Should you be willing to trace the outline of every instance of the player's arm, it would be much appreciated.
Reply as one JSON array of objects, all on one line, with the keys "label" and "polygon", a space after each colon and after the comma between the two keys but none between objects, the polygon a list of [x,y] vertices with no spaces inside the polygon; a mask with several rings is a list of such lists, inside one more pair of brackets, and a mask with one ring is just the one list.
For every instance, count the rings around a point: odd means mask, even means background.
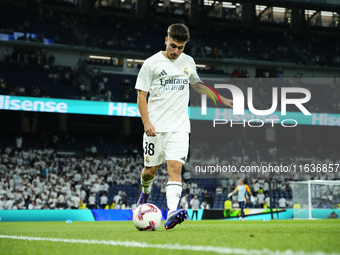
[{"label": "player's arm", "polygon": [[233,192],[232,190],[232,192],[228,194],[228,198],[235,194],[238,190],[238,185],[234,190]]},{"label": "player's arm", "polygon": [[[191,85],[196,92],[200,94],[206,94],[212,96],[215,100],[219,101],[219,99],[220,98],[222,103],[228,107],[233,108],[233,100],[229,99],[226,98],[218,94],[218,96],[216,95],[214,91],[213,91],[209,88],[210,86],[206,84],[201,81],[198,82],[194,84],[191,84]],[[208,91],[209,93],[206,92]],[[219,98],[217,97],[219,96]],[[209,96],[208,98],[210,98]]]},{"label": "player's arm", "polygon": [[138,90],[137,103],[138,107],[144,127],[145,132],[147,136],[156,136],[156,132],[154,127],[149,120],[148,113],[148,109],[147,100],[146,100],[148,92],[140,90]]},{"label": "player's arm", "polygon": [[250,198],[252,203],[255,203],[255,198],[254,198],[250,189],[248,185],[245,185],[246,189],[246,191],[250,194]]},{"label": "player's arm", "polygon": [[245,185],[246,189],[246,191],[251,195],[249,196],[253,196],[251,191],[248,185]]}]

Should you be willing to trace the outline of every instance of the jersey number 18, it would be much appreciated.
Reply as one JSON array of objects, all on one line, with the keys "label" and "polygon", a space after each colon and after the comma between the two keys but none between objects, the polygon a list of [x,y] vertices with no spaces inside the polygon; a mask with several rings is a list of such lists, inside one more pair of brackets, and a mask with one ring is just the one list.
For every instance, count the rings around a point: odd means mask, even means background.
[{"label": "jersey number 18", "polygon": [[154,155],[154,147],[155,147],[153,143],[149,143],[147,141],[144,149],[146,155],[150,155],[150,156]]}]

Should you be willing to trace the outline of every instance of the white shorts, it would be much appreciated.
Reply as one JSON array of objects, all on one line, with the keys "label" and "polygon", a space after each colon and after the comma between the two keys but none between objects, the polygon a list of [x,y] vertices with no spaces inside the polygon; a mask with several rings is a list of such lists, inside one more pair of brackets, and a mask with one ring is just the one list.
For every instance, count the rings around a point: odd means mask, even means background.
[{"label": "white shorts", "polygon": [[165,133],[156,133],[156,137],[148,136],[144,133],[143,139],[144,159],[144,165],[149,167],[153,166],[157,166],[163,163],[168,160],[175,160],[180,162],[184,165],[187,158],[189,145],[189,132],[167,132]]}]

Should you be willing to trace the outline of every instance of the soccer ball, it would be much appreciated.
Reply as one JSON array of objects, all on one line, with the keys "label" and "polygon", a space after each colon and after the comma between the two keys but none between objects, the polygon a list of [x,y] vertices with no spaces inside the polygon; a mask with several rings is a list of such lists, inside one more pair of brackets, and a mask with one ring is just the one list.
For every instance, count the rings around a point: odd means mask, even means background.
[{"label": "soccer ball", "polygon": [[157,230],[160,226],[162,221],[162,214],[159,208],[156,206],[152,204],[148,203],[140,205],[136,208],[133,214],[133,222],[136,228],[141,231],[150,230],[148,231],[153,231]]}]

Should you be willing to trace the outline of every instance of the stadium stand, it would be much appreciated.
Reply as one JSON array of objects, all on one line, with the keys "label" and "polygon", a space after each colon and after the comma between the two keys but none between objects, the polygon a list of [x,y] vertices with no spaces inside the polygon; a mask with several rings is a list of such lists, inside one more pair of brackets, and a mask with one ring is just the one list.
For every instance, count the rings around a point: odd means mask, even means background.
[{"label": "stadium stand", "polygon": [[[134,208],[139,195],[139,181],[140,170],[143,166],[143,160],[138,153],[132,153],[127,151],[127,146],[111,145],[112,154],[105,154],[107,147],[103,146],[94,152],[89,142],[77,141],[77,148],[89,147],[87,154],[77,155],[69,155],[62,153],[59,146],[44,148],[37,146],[38,142],[17,136],[16,139],[23,139],[25,144],[22,148],[23,140],[20,141],[20,149],[17,140],[14,147],[13,138],[1,139],[2,151],[0,159],[0,199],[2,203],[0,209],[64,209],[78,207],[85,203],[90,209],[89,198],[93,192],[95,199],[95,204],[93,208],[101,208],[101,197],[103,193],[107,194],[107,204],[117,209],[124,208]],[[208,198],[213,209],[223,209],[227,194],[236,187],[238,178],[244,178],[242,173],[223,179],[203,179],[190,177],[190,166],[186,164],[183,179],[183,195],[189,194],[188,201],[196,194],[201,203]],[[306,153],[306,148],[298,148],[292,151],[286,150],[282,147],[275,148],[265,147],[259,151],[242,148],[230,148],[234,155],[230,158],[224,158],[224,163],[231,162],[237,166],[243,163],[253,165],[258,164],[256,157],[261,156],[261,162],[275,162],[275,156],[278,162],[284,157],[286,163],[294,154],[294,159],[314,155]],[[286,199],[287,206],[291,207],[292,192],[289,185],[289,181],[307,180],[315,178],[305,174],[301,175],[296,174],[293,178],[274,178],[272,184],[274,208],[278,208],[280,198]],[[165,186],[167,179],[166,165],[161,165],[155,180],[150,201],[156,204],[162,209],[166,209]],[[247,202],[247,208],[258,208],[263,206],[263,202],[268,196],[268,182],[264,179],[256,179],[246,178],[247,182],[256,197],[261,189],[265,195],[262,200],[256,200],[255,204]],[[319,150],[319,156],[313,160],[318,163],[329,163],[329,155],[335,155],[335,151],[331,152],[328,147],[323,150]],[[338,187],[334,186],[332,193],[334,198],[331,202],[326,199],[323,206],[333,208],[340,198]],[[314,177],[331,180],[339,180],[340,176],[335,173]],[[219,162],[218,158],[210,158],[209,163]],[[257,153],[248,157],[247,152],[253,151]],[[275,150],[281,152],[276,155],[272,155]],[[237,201],[236,197],[232,197],[232,201]],[[76,193],[80,199],[78,201]]]},{"label": "stadium stand", "polygon": [[102,73],[100,68],[93,68],[89,70],[83,66],[73,71],[71,67],[50,65],[46,63],[42,60],[42,64],[34,63],[13,62],[9,63],[0,62],[0,72],[4,85],[1,89],[1,94],[23,96],[48,97],[59,98],[104,101],[113,101],[134,102],[136,98],[136,93],[133,85],[136,79],[136,75],[129,75]]},{"label": "stadium stand", "polygon": [[[165,33],[164,29],[168,24],[164,22],[156,22],[147,21],[142,24],[137,20],[112,17],[103,17],[91,18],[87,15],[52,12],[40,9],[40,13],[32,13],[22,9],[4,5],[0,10],[0,32],[11,34],[18,32],[17,40],[42,42],[45,37],[57,44],[73,45],[97,49],[122,50],[128,50],[142,52],[156,52],[162,49],[162,43]],[[228,27],[227,25],[210,27],[199,27],[189,25],[191,32],[191,43],[187,45],[186,50],[192,57],[205,58],[232,58],[296,63],[321,66],[340,66],[339,37],[316,36],[296,35],[285,32],[258,31]],[[39,36],[35,38],[25,36],[32,33]]]}]

